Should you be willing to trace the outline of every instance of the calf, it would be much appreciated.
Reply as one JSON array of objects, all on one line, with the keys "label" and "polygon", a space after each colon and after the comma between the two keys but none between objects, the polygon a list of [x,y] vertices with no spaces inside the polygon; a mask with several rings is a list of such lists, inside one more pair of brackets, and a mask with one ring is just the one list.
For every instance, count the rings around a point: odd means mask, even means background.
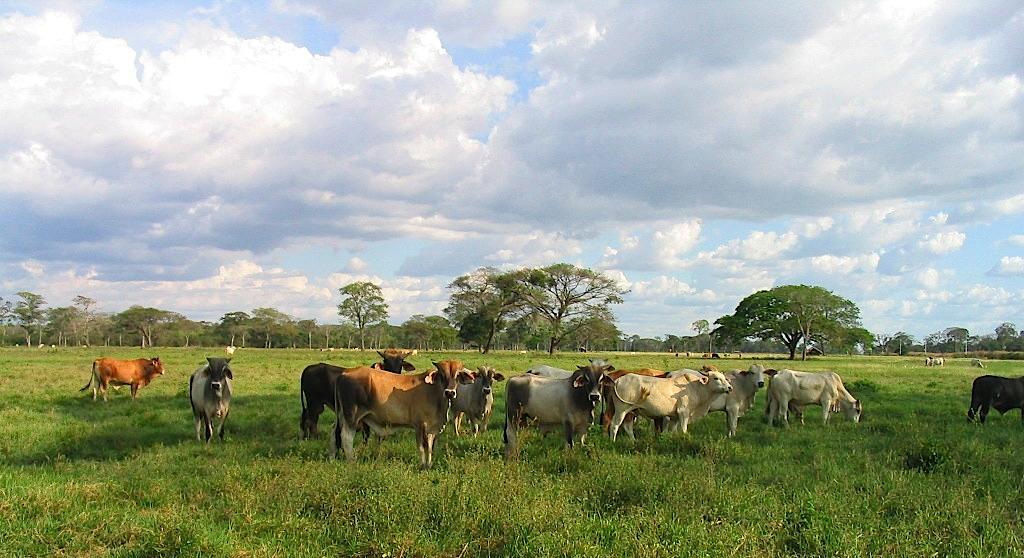
[{"label": "calf", "polygon": [[511,459],[518,455],[518,431],[532,418],[542,427],[563,426],[567,447],[572,448],[577,438],[583,445],[587,429],[593,421],[595,407],[601,400],[601,385],[611,382],[606,373],[614,369],[611,365],[592,363],[586,366],[581,366],[567,378],[549,378],[528,374],[509,379],[506,391],[506,413],[504,429],[505,459]]},{"label": "calf", "polygon": [[[306,367],[302,372],[300,378],[300,399],[302,406],[302,412],[300,418],[300,428],[303,438],[319,438],[318,421],[325,407],[330,407],[334,412],[334,380],[347,369],[324,363],[318,363]],[[414,355],[416,351],[393,349],[377,352],[383,358],[381,362],[372,364],[372,368],[398,374],[405,370],[415,370],[415,366],[404,360],[410,356]],[[364,429],[364,440],[368,435],[368,431]]]},{"label": "calf", "polygon": [[765,375],[775,374],[775,370],[767,371],[762,365],[754,364],[747,370],[732,370],[724,375],[733,388],[732,392],[717,395],[711,402],[707,412],[724,411],[726,415],[729,432],[728,436],[735,436],[737,427],[738,418],[747,412],[753,405],[757,390],[765,386]]},{"label": "calf", "polygon": [[193,413],[197,440],[202,441],[209,444],[214,432],[213,423],[214,419],[219,419],[218,437],[224,441],[225,423],[229,412],[232,393],[232,386],[233,374],[229,366],[230,358],[207,358],[207,364],[200,367],[190,376],[189,383],[190,402]]},{"label": "calf", "polygon": [[347,459],[354,459],[353,441],[355,432],[364,424],[379,436],[391,434],[391,427],[408,427],[416,430],[421,467],[432,468],[434,441],[447,423],[450,401],[457,398],[457,385],[474,382],[474,375],[464,368],[460,361],[448,360],[433,363],[435,369],[421,374],[404,375],[363,367],[346,370],[336,377],[334,388],[336,416],[336,423],[330,445],[330,454],[335,457],[341,448]]},{"label": "calf", "polygon": [[[601,425],[607,431],[609,430],[612,418],[614,414],[614,399],[611,395],[611,391],[614,387],[614,383],[608,383],[602,390],[602,394],[604,406],[601,418]],[[627,370],[616,370],[608,373],[608,377],[614,382],[623,376],[629,374],[634,374],[653,377],[663,378],[667,375],[665,371],[646,368],[641,369]],[[636,413],[630,413],[625,419],[629,424],[630,431],[636,419]],[[655,431],[660,432],[663,425],[661,419],[655,419]]]},{"label": "calf", "polygon": [[1017,378],[1011,378],[989,375],[985,375],[976,378],[973,382],[971,403],[967,415],[968,421],[972,422],[977,418],[981,423],[985,423],[990,407],[995,408],[1001,415],[1012,409],[1021,408],[1021,420],[1024,421],[1024,376]]},{"label": "calf", "polygon": [[[688,423],[707,414],[707,408],[714,397],[731,391],[732,387],[724,375],[716,371],[712,371],[705,374],[699,374],[695,377],[688,374],[679,375],[673,378],[657,378],[634,375],[626,375],[616,381],[613,392],[616,411],[612,420],[610,433],[613,441],[627,413],[636,410],[639,414],[653,418],[675,419],[684,433],[688,432]],[[626,432],[633,439],[632,428],[627,424]]]},{"label": "calf", "polygon": [[456,397],[452,402],[450,412],[454,425],[456,436],[460,435],[461,420],[464,414],[473,425],[475,437],[481,430],[486,431],[489,419],[492,413],[493,403],[492,384],[506,379],[503,375],[497,372],[491,367],[479,366],[473,384],[458,384]]},{"label": "calf", "polygon": [[789,426],[788,413],[792,410],[800,413],[802,421],[802,409],[809,405],[821,405],[823,410],[823,423],[827,423],[829,417],[832,412],[840,411],[852,421],[859,422],[862,412],[862,404],[846,390],[839,375],[833,372],[812,373],[784,369],[775,374],[771,381],[768,391],[768,425],[773,425],[776,418],[781,418],[785,426]]},{"label": "calf", "polygon": [[102,393],[103,400],[107,402],[107,392],[108,386],[131,385],[131,397],[135,401],[139,389],[146,386],[156,377],[164,374],[164,368],[158,356],[150,359],[120,360],[109,358],[101,358],[94,361],[89,382],[78,391],[84,391],[92,385],[93,399],[96,400],[98,391]]}]

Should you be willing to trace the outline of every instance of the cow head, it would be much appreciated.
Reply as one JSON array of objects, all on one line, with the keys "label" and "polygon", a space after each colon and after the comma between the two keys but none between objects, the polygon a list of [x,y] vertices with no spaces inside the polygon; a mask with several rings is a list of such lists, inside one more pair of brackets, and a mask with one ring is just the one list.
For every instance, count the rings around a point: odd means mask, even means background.
[{"label": "cow head", "polygon": [[607,374],[615,370],[614,366],[600,360],[592,360],[590,364],[585,366],[580,365],[570,378],[573,389],[579,399],[587,401],[592,409],[601,399],[601,387],[615,383]]},{"label": "cow head", "polygon": [[402,373],[402,371],[411,371],[415,370],[415,366],[405,361],[405,359],[416,354],[417,350],[393,349],[387,349],[383,351],[377,351],[383,361],[373,367],[395,373]]},{"label": "cow head", "polygon": [[432,362],[435,369],[425,374],[424,381],[428,384],[436,385],[442,389],[446,398],[453,399],[457,396],[457,386],[459,383],[466,384],[474,383],[475,378],[472,372],[464,368],[462,361],[452,360],[446,360],[439,362]]},{"label": "cow head", "polygon": [[839,403],[840,409],[845,417],[856,423],[860,422],[862,414],[862,405],[860,401],[855,399],[851,401],[841,399]]},{"label": "cow head", "polygon": [[164,368],[162,363],[158,357],[152,357],[148,362],[145,367],[149,377],[153,377],[165,374],[164,373]]},{"label": "cow head", "polygon": [[741,371],[740,374],[745,377],[749,377],[753,381],[757,388],[764,387],[765,382],[764,378],[766,374],[764,367],[758,364],[752,364],[748,371]]},{"label": "cow head", "polygon": [[219,358],[207,357],[208,364],[207,371],[209,388],[218,399],[223,393],[225,384],[228,384],[227,380],[233,380],[233,374],[229,366],[230,358]]},{"label": "cow head", "polygon": [[716,393],[728,393],[732,391],[732,386],[726,377],[720,371],[708,371],[710,372],[703,373],[701,378],[698,380],[701,384],[710,385],[712,390]]},{"label": "cow head", "polygon": [[492,367],[486,366],[479,366],[476,375],[476,382],[480,382],[483,395],[488,395],[492,393],[492,386],[494,382],[502,381],[506,378]]}]

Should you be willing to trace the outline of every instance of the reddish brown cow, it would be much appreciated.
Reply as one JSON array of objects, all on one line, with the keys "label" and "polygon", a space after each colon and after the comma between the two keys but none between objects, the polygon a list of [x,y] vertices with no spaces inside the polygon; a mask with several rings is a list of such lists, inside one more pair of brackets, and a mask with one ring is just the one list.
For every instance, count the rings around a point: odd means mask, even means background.
[{"label": "reddish brown cow", "polygon": [[93,385],[93,399],[96,400],[98,391],[102,393],[105,402],[107,398],[107,391],[108,385],[131,385],[131,398],[136,400],[138,389],[145,386],[157,376],[164,374],[164,368],[158,357],[150,359],[120,360],[109,358],[101,358],[93,361],[92,374],[89,381],[80,391],[84,391]]}]

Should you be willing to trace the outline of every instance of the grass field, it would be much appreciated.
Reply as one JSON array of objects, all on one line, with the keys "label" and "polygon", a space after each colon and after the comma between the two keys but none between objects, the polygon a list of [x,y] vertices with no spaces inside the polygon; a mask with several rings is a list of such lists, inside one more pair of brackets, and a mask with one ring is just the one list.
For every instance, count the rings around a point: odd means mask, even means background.
[{"label": "grass field", "polygon": [[[593,427],[587,446],[567,453],[560,437],[525,433],[519,462],[502,461],[503,384],[498,387],[490,430],[478,438],[455,438],[450,428],[441,436],[433,471],[419,471],[413,435],[407,430],[382,442],[356,443],[357,461],[328,461],[326,440],[298,440],[298,375],[304,366],[324,359],[343,366],[372,361],[375,353],[240,349],[234,358],[235,390],[226,443],[203,447],[195,440],[186,390],[189,375],[213,350],[90,349],[48,351],[0,349],[0,556],[647,556],[1021,556],[1024,552],[1024,458],[1019,450],[1024,432],[1019,413],[991,414],[985,427],[964,421],[972,378],[980,372],[955,359],[940,369],[924,368],[922,360],[880,357],[818,358],[795,369],[837,371],[866,410],[859,426],[835,416],[826,428],[813,407],[805,427],[769,428],[761,422],[763,391],[734,439],[725,439],[725,414],[717,413],[691,426],[691,432],[655,438],[645,423],[635,444],[622,437],[614,446]],[[138,358],[160,355],[169,372],[141,391],[135,404],[123,388],[105,404],[79,392],[96,357]],[[441,358],[461,358],[469,367],[490,363],[503,372],[519,372],[540,361],[567,368],[586,361],[581,355],[435,354],[413,356],[418,370]],[[673,369],[702,363],[665,355],[605,355],[615,366]],[[986,373],[1024,375],[1020,363],[992,361]],[[322,432],[334,417],[328,410],[321,419]],[[719,363],[746,368],[752,359]]]}]

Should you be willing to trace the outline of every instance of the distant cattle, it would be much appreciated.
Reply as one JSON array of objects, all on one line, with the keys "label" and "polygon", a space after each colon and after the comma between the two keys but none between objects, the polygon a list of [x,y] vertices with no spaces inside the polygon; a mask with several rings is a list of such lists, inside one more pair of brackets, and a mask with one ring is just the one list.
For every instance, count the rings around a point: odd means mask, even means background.
[{"label": "distant cattle", "polygon": [[[302,372],[300,378],[300,399],[302,406],[302,413],[300,417],[300,427],[303,438],[319,438],[318,427],[319,418],[326,406],[334,410],[334,379],[347,369],[325,363],[318,363],[306,367]],[[388,349],[377,353],[383,358],[381,362],[372,364],[372,368],[400,374],[404,370],[412,370],[416,368],[404,359],[413,355],[415,351]],[[368,431],[364,431],[364,436],[368,435]]]},{"label": "distant cattle", "polygon": [[232,345],[228,345],[230,346],[225,347],[225,353],[229,356],[233,355],[236,351],[236,347]]},{"label": "distant cattle", "polygon": [[518,455],[518,431],[532,419],[542,428],[564,427],[566,445],[571,448],[578,438],[580,445],[584,443],[588,427],[593,421],[594,409],[601,400],[601,387],[612,381],[606,374],[614,369],[610,364],[598,364],[592,361],[589,365],[579,367],[567,378],[545,377],[533,374],[526,374],[509,379],[506,390],[506,413],[504,430],[505,458],[510,459]]},{"label": "distant cattle", "polygon": [[1024,421],[1024,376],[1017,378],[1011,378],[989,375],[977,377],[973,382],[971,402],[967,415],[968,421],[978,420],[984,424],[990,408],[995,408],[1001,415],[1012,409],[1021,408],[1021,420]]},{"label": "distant cattle", "polygon": [[190,402],[193,413],[197,440],[204,441],[208,444],[213,436],[214,428],[213,423],[215,419],[219,420],[218,436],[223,442],[226,422],[229,413],[232,394],[233,373],[229,365],[230,358],[207,358],[208,363],[200,367],[190,376],[189,383]]},{"label": "distant cattle", "polygon": [[433,363],[435,369],[419,374],[402,375],[366,367],[347,369],[335,379],[335,396],[336,422],[330,445],[331,455],[336,456],[341,450],[349,460],[354,458],[353,442],[355,432],[365,424],[378,436],[392,434],[391,427],[409,427],[416,431],[421,467],[432,468],[434,441],[448,422],[449,402],[457,397],[457,385],[473,382],[474,376],[460,361],[447,360]]},{"label": "distant cattle", "polygon": [[98,391],[102,393],[103,399],[107,402],[107,392],[108,386],[131,385],[131,399],[136,399],[138,390],[147,385],[156,377],[164,374],[164,368],[158,356],[150,359],[119,360],[110,358],[101,358],[94,361],[92,365],[92,371],[89,382],[78,391],[84,391],[92,385],[93,399],[96,400]]},{"label": "distant cattle", "polygon": [[460,436],[461,422],[464,415],[472,423],[474,436],[478,434],[481,430],[486,431],[493,408],[493,383],[505,380],[504,376],[491,367],[485,366],[479,366],[473,383],[457,385],[457,397],[452,401],[449,413],[454,423],[455,434]]},{"label": "distant cattle", "polygon": [[853,422],[859,422],[862,412],[862,404],[846,390],[839,375],[833,372],[812,373],[784,369],[775,374],[771,381],[768,391],[768,420],[770,425],[774,424],[775,419],[780,418],[785,426],[789,425],[788,414],[790,410],[799,411],[802,423],[802,409],[809,405],[820,405],[823,410],[823,422],[827,423],[830,413],[840,411]]},{"label": "distant cattle", "polygon": [[765,386],[765,376],[773,376],[777,372],[772,369],[766,369],[758,364],[752,364],[748,370],[733,370],[725,374],[726,378],[733,387],[732,391],[715,397],[711,402],[708,408],[708,412],[722,411],[726,413],[728,429],[730,438],[736,434],[738,419],[752,407],[758,389]]},{"label": "distant cattle", "polygon": [[[713,371],[707,373],[685,374],[670,378],[659,378],[634,375],[626,375],[617,380],[612,391],[614,401],[615,413],[612,419],[609,434],[614,442],[626,415],[635,410],[638,414],[652,418],[665,418],[686,433],[690,422],[707,414],[707,407],[717,394],[727,393],[733,389],[727,379],[719,372]],[[634,438],[631,426],[626,423],[626,431],[630,438]]]},{"label": "distant cattle", "polygon": [[971,367],[985,368],[985,366],[982,360],[978,358],[972,358],[971,363]]},{"label": "distant cattle", "polygon": [[925,366],[944,366],[944,357],[926,357],[925,362]]}]

